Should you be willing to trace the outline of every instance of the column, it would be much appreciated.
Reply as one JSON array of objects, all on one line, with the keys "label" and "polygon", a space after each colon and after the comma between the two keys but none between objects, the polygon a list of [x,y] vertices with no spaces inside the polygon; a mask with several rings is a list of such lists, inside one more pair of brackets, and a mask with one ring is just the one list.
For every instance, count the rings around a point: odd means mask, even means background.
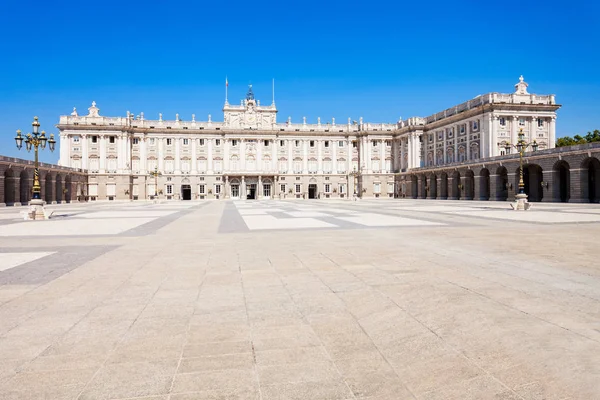
[{"label": "column", "polygon": [[302,141],[303,147],[303,173],[306,174],[308,173],[308,149],[309,141],[305,139],[305,140]]},{"label": "column", "polygon": [[99,135],[99,139],[100,143],[99,147],[100,149],[99,172],[101,173],[105,173],[106,171],[106,136],[104,135]]},{"label": "column", "polygon": [[174,168],[175,170],[175,174],[181,174],[181,143],[182,139],[180,137],[176,137],[175,139],[174,137],[175,145],[175,164]]},{"label": "column", "polygon": [[192,148],[191,163],[192,163],[191,168],[191,173],[192,175],[196,175],[198,174],[197,167],[197,138],[192,138],[194,139],[189,139],[192,141],[191,146],[192,144]]},{"label": "column", "polygon": [[164,172],[164,137],[159,137],[155,139],[157,141],[158,153],[158,170],[162,172]]},{"label": "column", "polygon": [[241,199],[246,200],[246,191],[245,176],[242,176],[241,179],[241,185],[239,189],[239,194]]},{"label": "column", "polygon": [[[427,198],[430,199],[435,199],[437,195],[437,179],[436,175],[431,174],[428,179],[427,177],[428,183],[428,189]],[[435,190],[433,189],[435,186]]]},{"label": "column", "polygon": [[[213,169],[212,150],[213,139],[209,139],[207,140],[208,152],[208,156],[206,162],[206,172],[207,174],[211,174],[213,173]],[[222,144],[225,145],[225,143]]]},{"label": "column", "polygon": [[337,160],[337,152],[338,140],[334,140],[333,142],[332,140],[332,173],[336,174],[338,173]]},{"label": "column", "polygon": [[245,139],[239,139],[240,143],[239,144],[240,151],[239,152],[239,160],[240,170],[242,171],[246,171],[246,144]]},{"label": "column", "polygon": [[549,139],[548,148],[555,148],[556,136],[556,116],[554,115],[550,118],[549,125]]},{"label": "column", "polygon": [[518,140],[518,130],[519,132],[518,125],[518,118],[517,116],[513,116],[513,120],[511,126],[511,130],[510,143],[514,145],[516,145],[516,144]]},{"label": "column", "polygon": [[260,174],[258,177],[258,185],[257,190],[258,192],[256,196],[256,199],[260,199],[264,196],[263,195],[262,178]]},{"label": "column", "polygon": [[[466,159],[467,161],[471,159],[470,140],[470,136],[471,124],[467,122],[466,125],[465,129],[466,137]],[[484,136],[484,127],[483,120],[479,127],[480,134],[480,138]]]},{"label": "column", "polygon": [[89,169],[88,168],[89,162],[89,153],[88,155],[89,150],[88,145],[89,147],[89,142],[87,136],[87,134],[83,133],[80,139],[80,140],[82,148],[82,159],[81,168],[85,170]]},{"label": "column", "polygon": [[[490,117],[490,133],[488,134],[489,138],[489,154],[484,154],[482,150],[480,153],[481,158],[488,157],[493,157],[499,155],[498,143],[497,132],[497,127],[499,123],[499,115],[494,115]],[[482,148],[484,146],[479,146]],[[479,142],[482,143],[482,141]]]},{"label": "column", "polygon": [[[276,173],[279,173],[278,147],[278,143],[279,139],[277,136],[273,139],[273,142],[271,154],[271,169],[272,171],[276,171]],[[275,194],[274,190],[276,185],[274,180],[273,185],[272,191],[273,199]]]},{"label": "column", "polygon": [[446,131],[444,128],[443,135],[442,143],[443,145],[443,160],[442,164],[446,164],[447,162],[447,140]]},{"label": "column", "polygon": [[483,199],[482,199],[481,184],[482,177],[481,176],[481,170],[476,174],[475,174],[473,179],[474,189],[473,194],[474,192],[474,196],[471,200],[485,200]]},{"label": "column", "polygon": [[264,170],[263,159],[263,155],[262,150],[264,146],[264,139],[257,139],[257,159],[255,163],[256,169],[257,172],[261,172]]},{"label": "column", "polygon": [[123,134],[118,134],[120,135],[116,135],[116,139],[117,161],[117,171],[122,174],[125,168],[125,163],[126,155],[124,151],[123,142]]},{"label": "column", "polygon": [[400,171],[401,171],[405,168],[406,168],[404,164],[405,151],[404,140],[402,137],[400,140],[400,164],[399,162],[400,167]]},{"label": "column", "polygon": [[[139,170],[139,174],[144,176],[147,172],[147,139],[145,135],[138,139],[139,141],[140,155]],[[139,189],[139,184],[138,187]]]},{"label": "column", "polygon": [[364,138],[366,150],[365,153],[365,168],[367,173],[372,173],[372,161],[371,163],[372,155],[372,143],[368,136]]},{"label": "column", "polygon": [[317,150],[317,170],[318,174],[323,174],[322,152],[322,150],[323,140],[316,140]]},{"label": "column", "polygon": [[490,179],[489,185],[490,189],[490,196],[489,201],[494,201],[499,200],[498,197],[499,193],[497,192],[499,191],[498,184],[498,175],[490,173],[489,179]]},{"label": "column", "polygon": [[230,197],[231,190],[230,188],[230,184],[228,178],[228,176],[225,176],[224,193],[225,199],[229,199]]},{"label": "column", "polygon": [[230,143],[231,143],[230,139],[223,138],[222,142],[223,148],[223,163],[222,167],[223,171],[230,171],[231,166],[230,165]]},{"label": "column", "polygon": [[289,140],[288,138],[288,152],[287,156],[288,168],[288,173],[290,173],[290,174],[294,172],[293,169],[293,146],[294,140]]},{"label": "column", "polygon": [[453,133],[454,141],[454,160],[456,163],[459,159],[458,146],[458,135],[459,129],[458,131],[458,126],[454,126],[454,135]]},{"label": "column", "polygon": [[353,151],[352,142],[349,137],[346,140],[347,157],[346,160],[347,167],[346,169],[347,173],[352,172],[352,165]]},{"label": "column", "polygon": [[437,132],[434,132],[433,134],[434,139],[433,144],[433,165],[436,166],[438,165],[437,156],[437,139],[438,135]]}]

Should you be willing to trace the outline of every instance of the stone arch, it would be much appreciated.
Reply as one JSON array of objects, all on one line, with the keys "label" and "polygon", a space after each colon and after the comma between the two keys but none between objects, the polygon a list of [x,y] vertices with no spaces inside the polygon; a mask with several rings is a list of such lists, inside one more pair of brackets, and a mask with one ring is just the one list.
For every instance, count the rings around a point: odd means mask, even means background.
[{"label": "stone arch", "polygon": [[568,202],[570,198],[570,167],[568,163],[564,160],[560,160],[553,165],[552,174],[552,183],[553,181],[552,190],[552,196],[553,200],[563,202]]},{"label": "stone arch", "polygon": [[588,201],[591,203],[600,203],[600,159],[593,157],[587,157],[581,164],[581,179],[582,201]]},{"label": "stone arch", "polygon": [[[542,183],[543,179],[543,169],[538,164],[525,164],[523,167],[523,174],[524,188],[525,192],[528,196],[528,201],[533,202],[538,202],[542,201],[543,195]],[[518,187],[520,179],[520,170],[518,166],[515,173],[515,187],[518,193],[519,189]]]},{"label": "stone arch", "polygon": [[496,192],[496,200],[501,201],[505,201],[508,199],[509,185],[510,185],[508,177],[508,172],[506,167],[501,166],[496,169],[496,180],[495,184]]},{"label": "stone arch", "polygon": [[480,191],[479,196],[479,200],[490,200],[490,171],[486,168],[482,168],[479,174],[479,187]]},{"label": "stone arch", "polygon": [[56,176],[55,189],[55,198],[57,203],[61,202],[63,198],[63,188],[62,175],[58,172]]},{"label": "stone arch", "polygon": [[30,183],[30,178],[27,170],[23,169],[20,173],[20,188],[19,186],[20,200],[21,204],[27,204],[31,200],[32,192],[32,183]]},{"label": "stone arch", "polygon": [[4,202],[6,205],[10,205],[14,204],[15,200],[15,187],[14,172],[12,168],[7,168],[4,172],[4,180],[5,184],[4,189]]},{"label": "stone arch", "polygon": [[464,189],[465,199],[468,200],[473,200],[475,195],[475,181],[474,172],[470,169],[466,171],[465,176]]},{"label": "stone arch", "polygon": [[461,189],[462,185],[461,180],[461,175],[459,171],[454,171],[453,175],[452,176],[451,198],[451,199],[458,200],[462,199],[461,198]]},{"label": "stone arch", "polygon": [[447,173],[443,172],[440,176],[440,192],[437,196],[441,199],[447,199],[448,197],[448,177]]},{"label": "stone arch", "polygon": [[418,196],[418,179],[416,175],[411,175],[411,198],[416,199]]},{"label": "stone arch", "polygon": [[72,200],[72,182],[71,175],[67,174],[65,178],[65,188],[66,192],[65,193],[64,200],[69,204]]},{"label": "stone arch", "polygon": [[418,179],[419,179],[420,184],[418,187],[419,189],[418,198],[422,199],[426,199],[427,197],[427,176],[425,175],[419,175]]},{"label": "stone arch", "polygon": [[431,174],[428,180],[428,198],[432,199],[436,199],[437,197],[437,178],[436,174]]},{"label": "stone arch", "polygon": [[44,181],[45,179],[44,186],[44,200],[48,203],[52,203],[53,199],[52,180],[52,175],[50,171],[48,171],[45,176]]}]

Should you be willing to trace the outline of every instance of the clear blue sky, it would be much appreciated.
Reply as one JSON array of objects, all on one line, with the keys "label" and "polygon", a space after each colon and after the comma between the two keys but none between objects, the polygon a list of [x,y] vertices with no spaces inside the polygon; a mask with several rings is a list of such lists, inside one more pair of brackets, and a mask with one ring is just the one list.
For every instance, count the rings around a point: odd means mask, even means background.
[{"label": "clear blue sky", "polygon": [[[572,135],[600,128],[600,36],[597,24],[600,7],[596,1],[501,1],[360,2],[338,1],[250,1],[138,2],[88,1],[34,2],[5,0],[0,6],[0,155],[32,157],[14,147],[15,129],[30,132],[32,116],[39,115],[43,130],[55,133],[59,115],[69,114],[74,106],[84,114],[93,99],[98,103],[101,115],[124,116],[127,111],[145,113],[146,118],[157,118],[159,112],[171,120],[178,112],[183,119],[206,119],[209,112],[215,120],[222,120],[225,75],[229,78],[229,101],[236,104],[244,95],[250,81],[257,97],[264,103],[271,102],[271,78],[276,80],[276,102],[279,110],[278,119],[314,122],[321,116],[323,123],[335,116],[337,123],[361,117],[370,122],[394,122],[400,117],[426,116],[488,92],[510,92],[522,73],[532,93],[555,94],[560,105],[557,136]],[[56,162],[59,154],[46,151],[41,160]]]}]

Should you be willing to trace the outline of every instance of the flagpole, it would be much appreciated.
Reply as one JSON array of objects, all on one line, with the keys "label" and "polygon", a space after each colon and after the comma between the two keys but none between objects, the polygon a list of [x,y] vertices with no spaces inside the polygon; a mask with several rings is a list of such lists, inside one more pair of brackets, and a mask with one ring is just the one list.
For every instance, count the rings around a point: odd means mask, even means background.
[{"label": "flagpole", "polygon": [[274,92],[275,92],[274,87],[274,79],[273,77],[272,84],[272,104],[275,105]]},{"label": "flagpole", "polygon": [[225,93],[226,97],[225,100],[225,104],[228,104],[228,80],[226,75],[226,85],[225,83],[226,88]]}]

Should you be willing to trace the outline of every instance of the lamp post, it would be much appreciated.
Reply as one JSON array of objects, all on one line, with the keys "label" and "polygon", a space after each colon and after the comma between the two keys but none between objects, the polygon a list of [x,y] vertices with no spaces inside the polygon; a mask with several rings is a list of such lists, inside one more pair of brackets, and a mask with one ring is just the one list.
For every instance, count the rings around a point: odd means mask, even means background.
[{"label": "lamp post", "polygon": [[41,189],[39,179],[39,171],[38,148],[45,149],[47,143],[48,143],[50,151],[54,151],[56,142],[52,133],[47,139],[45,131],[38,132],[40,126],[37,115],[32,123],[33,132],[26,135],[25,139],[22,137],[21,130],[17,130],[17,135],[15,138],[16,145],[19,150],[22,148],[23,141],[25,140],[26,149],[29,153],[33,147],[34,151],[34,167],[33,190],[32,199],[41,200]]},{"label": "lamp post", "polygon": [[518,210],[526,210],[530,207],[527,201],[527,195],[525,192],[525,186],[523,176],[523,156],[527,148],[531,147],[533,151],[537,151],[538,145],[536,141],[530,142],[525,142],[524,136],[523,129],[521,128],[518,135],[518,139],[516,144],[506,143],[504,147],[508,155],[510,152],[511,148],[516,148],[519,153],[520,159],[519,177],[518,192],[516,196],[516,204],[512,205],[513,209]]},{"label": "lamp post", "polygon": [[360,174],[360,172],[354,167],[353,171],[348,174],[353,177],[353,194],[355,201],[357,197],[357,185],[358,181],[357,179]]},{"label": "lamp post", "polygon": [[157,190],[158,176],[162,175],[161,174],[161,173],[156,166],[155,169],[156,170],[149,172],[149,175],[154,177],[155,181],[155,189],[154,198],[156,198],[158,193]]}]

